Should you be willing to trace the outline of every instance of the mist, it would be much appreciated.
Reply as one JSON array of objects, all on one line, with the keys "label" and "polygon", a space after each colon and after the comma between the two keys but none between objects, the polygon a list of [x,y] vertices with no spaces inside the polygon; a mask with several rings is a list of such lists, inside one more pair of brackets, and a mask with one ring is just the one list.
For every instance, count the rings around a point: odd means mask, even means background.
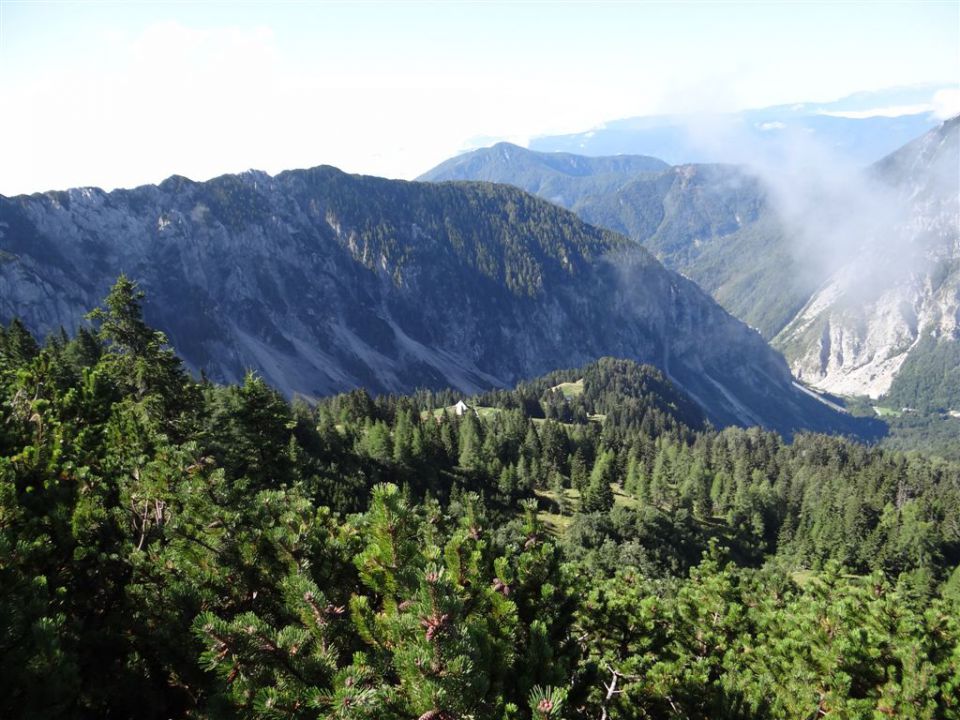
[{"label": "mist", "polygon": [[[707,155],[716,156],[733,147],[743,160],[744,172],[757,178],[765,189],[767,204],[785,231],[798,276],[813,277],[823,290],[828,283],[830,294],[841,295],[850,303],[869,302],[890,287],[927,270],[932,260],[941,255],[940,244],[958,236],[956,222],[950,222],[950,197],[956,206],[959,164],[949,161],[950,153],[940,153],[939,162],[925,168],[922,178],[913,177],[911,169],[899,166],[895,154],[869,166],[856,165],[844,154],[820,142],[813,132],[773,122],[767,128],[752,128],[737,116],[698,115],[684,127],[691,143]],[[762,129],[765,140],[758,140],[756,129]]]}]

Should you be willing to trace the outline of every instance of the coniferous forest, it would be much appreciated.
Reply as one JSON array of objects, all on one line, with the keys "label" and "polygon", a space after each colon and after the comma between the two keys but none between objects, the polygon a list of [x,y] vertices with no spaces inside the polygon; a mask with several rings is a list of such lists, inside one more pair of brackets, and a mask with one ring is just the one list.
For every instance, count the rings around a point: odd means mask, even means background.
[{"label": "coniferous forest", "polygon": [[251,373],[240,386],[219,386],[191,377],[161,334],[144,323],[138,287],[123,277],[76,334],[36,339],[16,320],[0,332],[0,718],[418,718],[422,720],[590,718],[960,718],[960,465],[810,433],[787,440],[761,429],[713,428],[696,405],[654,368],[611,358],[473,398],[435,391],[373,397],[361,390],[311,403],[287,400]]}]

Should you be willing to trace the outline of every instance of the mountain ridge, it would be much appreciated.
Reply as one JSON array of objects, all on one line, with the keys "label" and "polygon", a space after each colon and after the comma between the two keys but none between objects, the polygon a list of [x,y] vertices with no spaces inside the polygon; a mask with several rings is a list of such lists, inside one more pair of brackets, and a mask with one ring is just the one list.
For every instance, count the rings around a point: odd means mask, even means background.
[{"label": "mountain ridge", "polygon": [[165,331],[191,367],[216,380],[236,381],[251,367],[288,394],[317,396],[362,385],[378,393],[449,385],[465,392],[503,386],[562,367],[576,366],[605,355],[654,363],[701,403],[717,424],[761,424],[788,434],[799,429],[853,430],[853,422],[793,389],[787,365],[756,334],[728,315],[690,281],[664,269],[648,252],[624,237],[588,225],[574,215],[519,190],[481,183],[439,185],[356,176],[322,166],[270,175],[254,172],[197,183],[176,176],[158,185],[108,193],[86,189],[0,199],[0,247],[7,258],[0,266],[0,317],[21,316],[32,330],[46,333],[75,323],[122,271],[140,282],[147,293],[147,320]]}]

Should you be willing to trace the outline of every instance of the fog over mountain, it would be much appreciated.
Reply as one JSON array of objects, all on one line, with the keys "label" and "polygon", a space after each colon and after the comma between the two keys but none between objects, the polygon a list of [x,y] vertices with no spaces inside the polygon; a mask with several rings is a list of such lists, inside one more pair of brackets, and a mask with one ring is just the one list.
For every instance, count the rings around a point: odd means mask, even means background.
[{"label": "fog over mountain", "polygon": [[[852,180],[834,188],[838,219],[835,232],[814,234],[815,227],[801,226],[811,240],[806,245],[819,249],[826,239],[835,250],[831,258],[832,272],[789,326],[780,333],[776,342],[790,354],[794,371],[830,391],[865,393],[875,398],[889,391],[908,357],[946,352],[956,356],[960,341],[960,244],[960,119],[954,118],[883,160],[860,183]],[[955,371],[935,384],[953,386],[948,407],[960,406],[960,373]],[[929,398],[914,397],[909,404],[926,404]]]},{"label": "fog over mountain", "polygon": [[[777,147],[758,146],[737,125],[703,123],[696,128],[696,142],[703,148],[737,147],[752,160],[748,165],[691,165],[591,176],[568,173],[560,180],[550,154],[501,145],[453,159],[422,176],[430,180],[461,179],[471,175],[514,183],[575,210],[589,222],[621,232],[641,242],[667,264],[694,279],[733,313],[756,327],[786,353],[795,373],[810,384],[834,392],[879,396],[886,393],[908,355],[937,345],[937,358],[956,344],[958,236],[958,124],[955,118],[940,125],[869,168],[862,168],[832,151],[808,133],[785,130]],[[950,378],[931,384],[950,385]]]}]

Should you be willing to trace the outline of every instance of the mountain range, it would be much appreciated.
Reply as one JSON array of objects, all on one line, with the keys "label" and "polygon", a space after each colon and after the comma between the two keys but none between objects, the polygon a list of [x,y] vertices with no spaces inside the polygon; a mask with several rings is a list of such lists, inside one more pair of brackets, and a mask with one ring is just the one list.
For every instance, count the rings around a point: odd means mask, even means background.
[{"label": "mountain range", "polygon": [[864,166],[876,161],[937,125],[939,121],[933,116],[931,98],[945,86],[919,85],[856,94],[830,102],[802,102],[741,111],[635,117],[607,122],[583,132],[535,137],[529,141],[529,149],[545,152],[565,152],[591,156],[638,154],[655,156],[673,164],[700,163],[755,163],[760,157],[776,155],[784,145],[799,136],[812,138],[844,161]]},{"label": "mountain range", "polygon": [[811,177],[731,165],[659,165],[650,157],[587,158],[561,153],[541,153],[503,143],[451,159],[420,178],[431,181],[477,179],[514,184],[573,210],[590,223],[616,230],[643,244],[668,266],[692,278],[731,312],[756,328],[786,354],[794,372],[809,384],[831,392],[893,397],[905,406],[944,409],[960,407],[960,380],[957,376],[960,242],[958,120],[953,118],[926,133],[862,172],[841,172],[826,164]]},{"label": "mountain range", "polygon": [[[18,317],[40,335],[75,326],[85,311],[95,306],[121,272],[136,280],[146,292],[145,317],[164,332],[190,367],[216,381],[237,381],[251,368],[287,394],[314,397],[361,386],[376,392],[399,392],[421,387],[452,387],[464,392],[499,387],[558,368],[578,366],[605,355],[653,363],[700,403],[715,424],[762,425],[789,434],[801,428],[854,433],[861,426],[795,386],[786,362],[756,332],[729,315],[693,282],[665,268],[635,241],[586,224],[574,214],[517,189],[485,183],[430,184],[349,175],[329,166],[269,176],[256,171],[199,183],[175,176],[158,185],[106,193],[93,187],[0,199],[0,319]],[[636,169],[636,164],[616,161],[612,168]]]},{"label": "mountain range", "polygon": [[[611,229],[640,242],[669,267],[683,272],[712,294],[731,312],[760,330],[769,339],[787,323],[814,287],[800,283],[783,307],[756,302],[752,295],[758,278],[765,278],[765,273],[789,269],[776,253],[770,253],[774,219],[767,208],[766,190],[760,180],[742,167],[725,165],[690,165],[672,166],[650,157],[591,158],[560,153],[541,153],[504,143],[450,159],[419,178],[426,181],[481,180],[514,185],[576,212],[588,222]],[[764,248],[746,263],[740,245],[758,241]],[[792,284],[782,277],[775,284],[781,291]]]}]

